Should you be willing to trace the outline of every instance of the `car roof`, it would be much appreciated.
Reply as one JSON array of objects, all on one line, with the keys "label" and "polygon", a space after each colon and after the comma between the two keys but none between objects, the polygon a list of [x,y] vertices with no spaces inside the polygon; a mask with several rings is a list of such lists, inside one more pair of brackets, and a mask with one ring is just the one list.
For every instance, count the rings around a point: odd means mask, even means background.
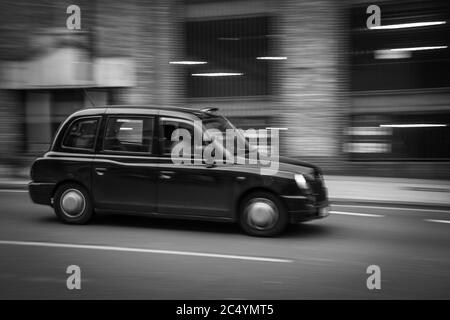
[{"label": "car roof", "polygon": [[202,116],[212,114],[207,111],[197,109],[182,107],[176,107],[172,106],[157,108],[151,106],[141,105],[107,105],[109,106],[91,108],[83,109],[76,112],[71,116],[99,115],[104,113],[111,114],[128,114],[132,113],[139,114],[153,114],[170,115],[174,115],[177,113],[189,114],[195,116]]}]

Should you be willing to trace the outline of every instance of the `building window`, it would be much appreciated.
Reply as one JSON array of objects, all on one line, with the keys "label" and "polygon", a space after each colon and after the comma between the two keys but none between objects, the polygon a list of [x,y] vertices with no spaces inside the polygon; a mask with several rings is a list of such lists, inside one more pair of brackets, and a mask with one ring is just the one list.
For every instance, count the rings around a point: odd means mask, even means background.
[{"label": "building window", "polygon": [[[370,15],[366,13],[367,5],[363,5],[352,8],[351,21],[351,85],[353,91],[386,90],[400,90],[429,88],[450,87],[450,51],[448,39],[450,39],[450,5],[449,1],[439,1],[384,2],[379,5],[381,12],[381,29],[367,29],[366,20]],[[423,26],[416,25],[423,22]]]},{"label": "building window", "polygon": [[350,153],[354,160],[421,160],[425,161],[440,160],[448,161],[450,158],[450,114],[446,113],[409,114],[399,113],[394,114],[376,114],[354,115],[352,120],[353,126],[347,129],[348,141],[344,147],[344,151]]},{"label": "building window", "polygon": [[187,95],[192,98],[207,97],[257,96],[270,94],[269,79],[269,61],[260,58],[268,55],[269,17],[252,17],[250,18],[228,19],[209,21],[192,21],[186,22],[186,61],[179,62],[184,67],[187,86]]}]

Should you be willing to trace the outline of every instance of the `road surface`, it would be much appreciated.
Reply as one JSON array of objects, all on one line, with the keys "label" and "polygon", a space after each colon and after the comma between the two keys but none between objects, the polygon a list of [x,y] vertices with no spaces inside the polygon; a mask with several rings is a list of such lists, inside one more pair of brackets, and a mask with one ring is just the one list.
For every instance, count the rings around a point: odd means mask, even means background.
[{"label": "road surface", "polygon": [[[243,234],[236,225],[204,222],[157,219],[146,217],[111,215],[98,215],[91,224],[83,226],[64,225],[57,220],[51,208],[33,204],[25,190],[0,190],[0,299],[242,299],[450,299],[450,212],[444,210],[371,206],[331,206],[332,213],[328,218],[291,227],[279,238],[254,238]],[[69,265],[78,265],[81,271],[81,290],[68,290],[65,283],[70,275],[65,272]],[[366,269],[371,265],[378,265],[381,271],[381,289],[368,290]]]}]

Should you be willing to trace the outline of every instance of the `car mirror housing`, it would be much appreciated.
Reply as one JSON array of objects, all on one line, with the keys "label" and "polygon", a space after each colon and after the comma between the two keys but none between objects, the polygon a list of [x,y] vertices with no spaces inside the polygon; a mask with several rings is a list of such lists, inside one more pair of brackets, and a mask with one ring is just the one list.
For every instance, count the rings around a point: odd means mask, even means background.
[{"label": "car mirror housing", "polygon": [[209,155],[204,155],[204,159],[205,165],[207,168],[211,168],[215,166],[215,160],[213,156]]}]

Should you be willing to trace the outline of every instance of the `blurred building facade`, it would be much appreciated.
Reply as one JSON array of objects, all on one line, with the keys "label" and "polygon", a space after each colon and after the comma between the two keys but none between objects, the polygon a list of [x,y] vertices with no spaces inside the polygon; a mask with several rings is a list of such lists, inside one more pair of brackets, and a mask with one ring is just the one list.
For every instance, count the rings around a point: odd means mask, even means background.
[{"label": "blurred building facade", "polygon": [[[449,38],[449,6],[443,1],[379,1],[382,26],[423,21],[443,21],[447,23],[422,28],[369,30],[366,26],[368,1],[300,0],[211,0],[91,1],[19,0],[0,3],[0,104],[0,162],[5,165],[26,164],[36,155],[46,150],[59,123],[70,113],[83,107],[108,104],[138,104],[161,107],[171,105],[199,108],[216,106],[240,128],[280,127],[282,154],[316,162],[324,167],[326,173],[392,175],[416,177],[450,178],[450,117],[449,48],[445,48]],[[81,10],[81,30],[68,30],[66,7],[77,4]],[[428,50],[390,50],[390,49],[441,47]]]}]

